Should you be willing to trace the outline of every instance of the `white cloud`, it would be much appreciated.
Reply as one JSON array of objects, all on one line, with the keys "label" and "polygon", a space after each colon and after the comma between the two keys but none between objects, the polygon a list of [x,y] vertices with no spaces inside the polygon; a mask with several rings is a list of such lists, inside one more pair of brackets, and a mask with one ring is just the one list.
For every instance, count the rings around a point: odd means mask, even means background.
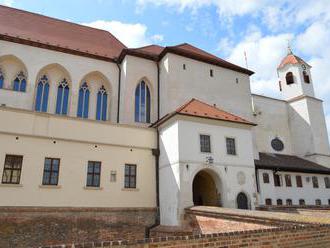
[{"label": "white cloud", "polygon": [[83,23],[83,25],[105,30],[111,32],[115,36],[128,47],[132,48],[144,46],[150,44],[154,42],[158,42],[162,41],[164,37],[160,34],[156,34],[148,37],[147,30],[147,26],[143,24],[137,23],[132,24],[130,23],[124,23],[117,21],[112,21],[99,20],[89,23]]},{"label": "white cloud", "polygon": [[0,4],[2,4],[6,6],[13,6],[14,2],[14,0],[2,0],[1,2],[0,0]]}]

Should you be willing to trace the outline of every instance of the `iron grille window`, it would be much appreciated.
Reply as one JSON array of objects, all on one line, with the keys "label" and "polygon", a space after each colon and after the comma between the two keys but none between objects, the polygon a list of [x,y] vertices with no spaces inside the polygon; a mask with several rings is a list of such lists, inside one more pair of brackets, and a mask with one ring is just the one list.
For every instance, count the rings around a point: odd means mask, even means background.
[{"label": "iron grille window", "polygon": [[44,169],[43,176],[43,180],[42,184],[45,185],[58,185],[59,169],[60,163],[60,159],[54,158],[45,158]]},{"label": "iron grille window", "polygon": [[279,174],[278,176],[275,172],[273,175],[274,179],[274,183],[275,187],[280,187],[281,185],[281,178]]},{"label": "iron grille window", "polygon": [[286,205],[291,206],[292,206],[292,200],[291,199],[287,199],[286,201]]},{"label": "iron grille window", "polygon": [[329,177],[325,177],[324,180],[325,184],[325,188],[330,188],[330,178]]},{"label": "iron grille window", "polygon": [[22,166],[23,156],[11,155],[6,155],[3,173],[2,179],[2,183],[5,184],[18,184],[20,183],[20,179]]},{"label": "iron grille window", "polygon": [[208,135],[200,135],[200,146],[201,152],[210,153],[211,151],[211,145],[210,136]]},{"label": "iron grille window", "polygon": [[228,155],[236,155],[236,150],[235,139],[233,138],[226,138],[226,142],[227,152]]},{"label": "iron grille window", "polygon": [[320,199],[316,199],[315,202],[315,203],[317,206],[321,206],[321,204],[322,204]]},{"label": "iron grille window", "polygon": [[283,205],[283,203],[282,199],[277,199],[277,205],[279,206]]},{"label": "iron grille window", "polygon": [[267,173],[263,173],[263,182],[266,184],[270,183],[269,182],[269,174]]},{"label": "iron grille window", "polygon": [[291,176],[289,175],[285,175],[285,180],[287,188],[288,187],[292,187]]},{"label": "iron grille window", "polygon": [[312,177],[313,188],[318,188],[319,187],[318,182],[318,178],[315,176]]},{"label": "iron grille window", "polygon": [[296,175],[296,181],[297,187],[303,187],[302,178],[302,177],[298,175],[297,177]]},{"label": "iron grille window", "polygon": [[125,188],[136,188],[136,165],[125,164]]},{"label": "iron grille window", "polygon": [[87,175],[87,181],[86,186],[89,187],[100,187],[100,183],[101,167],[101,162],[91,161],[88,162]]},{"label": "iron grille window", "polygon": [[300,199],[299,201],[299,205],[304,206],[305,204],[305,200],[304,199]]}]

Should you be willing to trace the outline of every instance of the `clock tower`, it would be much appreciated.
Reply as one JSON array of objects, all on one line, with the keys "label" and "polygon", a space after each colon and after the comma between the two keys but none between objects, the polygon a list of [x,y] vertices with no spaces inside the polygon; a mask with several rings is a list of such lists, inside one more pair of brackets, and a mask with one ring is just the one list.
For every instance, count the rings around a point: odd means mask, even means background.
[{"label": "clock tower", "polygon": [[313,83],[311,75],[311,66],[298,56],[294,55],[290,47],[289,46],[287,55],[278,67],[279,85],[280,90],[283,94],[284,98],[288,104],[289,124],[294,154],[313,161],[328,167],[330,167],[330,149],[322,100],[316,98],[314,92]]},{"label": "clock tower", "polygon": [[314,91],[312,79],[311,74],[311,66],[307,64],[304,60],[299,57],[294,55],[290,47],[288,47],[288,53],[286,57],[282,60],[281,64],[277,68],[279,78],[279,82],[280,92],[281,90],[286,101],[296,97],[306,95],[304,96],[309,96],[314,97]]}]

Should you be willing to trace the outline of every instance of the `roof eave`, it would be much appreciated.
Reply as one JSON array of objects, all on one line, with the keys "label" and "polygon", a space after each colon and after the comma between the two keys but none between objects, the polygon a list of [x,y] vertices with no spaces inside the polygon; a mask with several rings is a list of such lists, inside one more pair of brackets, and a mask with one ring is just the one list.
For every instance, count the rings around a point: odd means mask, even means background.
[{"label": "roof eave", "polygon": [[274,170],[277,171],[294,172],[310,173],[313,174],[326,174],[330,175],[330,171],[320,170],[315,169],[315,170],[310,169],[298,168],[288,168],[277,166],[261,165],[255,164],[256,169]]}]

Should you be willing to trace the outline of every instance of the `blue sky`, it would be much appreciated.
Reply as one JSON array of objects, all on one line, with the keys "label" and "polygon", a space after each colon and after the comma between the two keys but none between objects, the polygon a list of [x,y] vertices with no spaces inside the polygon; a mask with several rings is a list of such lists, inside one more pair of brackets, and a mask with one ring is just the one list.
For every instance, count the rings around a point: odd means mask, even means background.
[{"label": "blue sky", "polygon": [[330,131],[330,70],[330,4],[329,0],[221,0],[69,0],[0,0],[0,3],[22,9],[111,31],[115,35],[129,47],[135,47],[154,43],[162,45],[173,45],[184,42],[190,43],[235,63],[245,67],[244,50],[247,54],[249,68],[257,72],[251,79],[252,91],[259,94],[280,97],[277,87],[276,67],[286,53],[287,44],[289,39],[295,53],[300,56],[313,66],[312,76],[317,97],[324,99],[327,122]]}]

